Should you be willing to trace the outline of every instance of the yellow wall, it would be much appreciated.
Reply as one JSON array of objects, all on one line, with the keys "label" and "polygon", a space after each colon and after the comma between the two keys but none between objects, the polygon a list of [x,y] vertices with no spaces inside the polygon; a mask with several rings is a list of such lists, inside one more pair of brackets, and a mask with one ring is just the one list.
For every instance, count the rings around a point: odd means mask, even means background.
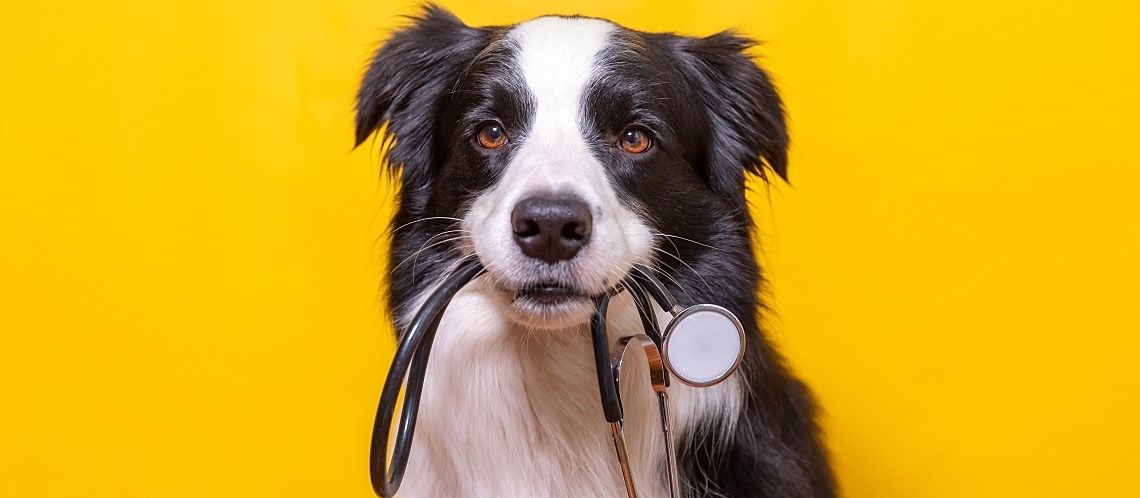
[{"label": "yellow wall", "polygon": [[[368,0],[334,2],[120,1],[110,2],[5,2],[0,13],[0,497],[319,497],[369,496],[365,465],[372,411],[392,343],[377,298],[389,199],[373,150],[350,150],[353,89],[373,44],[412,7]],[[760,51],[786,96],[793,126],[792,187],[756,195],[777,317],[770,319],[776,340],[820,395],[841,484],[850,497],[1140,496],[1140,264],[1140,16],[1133,2],[848,1],[776,0],[713,8],[697,1],[571,2],[509,0],[452,2],[451,7],[474,24],[515,22],[551,10],[607,16],[637,28],[703,33],[734,26],[770,42]]]}]

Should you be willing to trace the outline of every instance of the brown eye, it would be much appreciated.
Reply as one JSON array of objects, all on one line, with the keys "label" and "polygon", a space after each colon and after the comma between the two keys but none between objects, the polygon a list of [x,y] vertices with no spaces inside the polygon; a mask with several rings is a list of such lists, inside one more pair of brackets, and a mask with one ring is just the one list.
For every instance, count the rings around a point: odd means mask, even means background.
[{"label": "brown eye", "polygon": [[507,142],[507,136],[501,125],[494,123],[490,123],[481,127],[477,134],[477,139],[480,145],[486,149],[495,149],[500,147]]},{"label": "brown eye", "polygon": [[619,139],[619,144],[624,151],[633,154],[639,154],[648,150],[651,146],[652,142],[647,131],[638,127],[629,127],[621,135]]}]

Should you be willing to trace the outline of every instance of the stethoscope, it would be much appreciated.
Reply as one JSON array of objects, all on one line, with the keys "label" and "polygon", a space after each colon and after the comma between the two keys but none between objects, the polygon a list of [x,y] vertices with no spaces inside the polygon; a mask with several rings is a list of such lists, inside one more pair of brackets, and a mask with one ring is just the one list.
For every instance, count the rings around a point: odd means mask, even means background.
[{"label": "stethoscope", "polygon": [[[684,384],[696,387],[708,387],[724,381],[736,370],[744,354],[744,330],[737,318],[728,309],[710,304],[700,304],[682,308],[646,267],[635,265],[628,276],[612,289],[594,298],[596,311],[591,320],[591,335],[598,383],[604,416],[609,426],[627,496],[633,498],[637,496],[623,433],[623,411],[619,391],[622,365],[628,350],[641,348],[647,358],[650,385],[657,397],[666,458],[670,497],[680,497],[679,478],[672,430],[670,425],[667,389],[670,383],[670,374]],[[460,290],[485,271],[479,260],[471,259],[459,265],[424,302],[400,340],[382,391],[372,433],[369,464],[372,488],[379,497],[393,497],[399,488],[408,463],[429,356],[436,332],[447,306]],[[629,291],[639,312],[644,333],[620,337],[611,344],[607,334],[606,316],[610,299],[625,291]],[[404,400],[389,467],[388,455],[390,430],[401,387],[406,383]],[[664,331],[660,330],[650,298],[672,317]]]}]

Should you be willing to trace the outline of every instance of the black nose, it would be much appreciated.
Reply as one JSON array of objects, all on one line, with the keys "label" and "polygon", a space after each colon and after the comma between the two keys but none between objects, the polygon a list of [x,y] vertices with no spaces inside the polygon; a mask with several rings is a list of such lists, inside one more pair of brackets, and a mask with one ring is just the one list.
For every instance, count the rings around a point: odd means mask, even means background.
[{"label": "black nose", "polygon": [[571,259],[587,244],[592,230],[592,218],[589,208],[581,199],[572,196],[528,197],[521,201],[514,207],[511,218],[515,241],[525,255],[551,263]]}]

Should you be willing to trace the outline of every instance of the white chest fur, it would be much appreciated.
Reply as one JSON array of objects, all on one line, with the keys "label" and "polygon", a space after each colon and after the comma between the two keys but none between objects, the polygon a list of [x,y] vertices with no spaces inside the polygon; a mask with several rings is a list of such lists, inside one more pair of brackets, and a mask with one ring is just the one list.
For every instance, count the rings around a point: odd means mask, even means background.
[{"label": "white chest fur", "polygon": [[[588,326],[562,331],[525,330],[501,316],[494,293],[478,285],[471,285],[456,296],[443,319],[433,346],[411,459],[399,496],[409,497],[624,496],[609,429],[601,410]],[[644,361],[632,361],[623,368],[622,397],[624,405],[626,439],[639,496],[647,497],[668,496],[664,473],[664,450],[655,398],[649,386]],[[670,390],[674,428],[680,434],[691,424],[714,417],[734,419],[740,411],[741,393],[739,379],[735,378],[708,389],[694,389],[675,382]],[[625,294],[614,299],[608,316],[611,338],[640,332],[641,326],[631,300]]]}]

